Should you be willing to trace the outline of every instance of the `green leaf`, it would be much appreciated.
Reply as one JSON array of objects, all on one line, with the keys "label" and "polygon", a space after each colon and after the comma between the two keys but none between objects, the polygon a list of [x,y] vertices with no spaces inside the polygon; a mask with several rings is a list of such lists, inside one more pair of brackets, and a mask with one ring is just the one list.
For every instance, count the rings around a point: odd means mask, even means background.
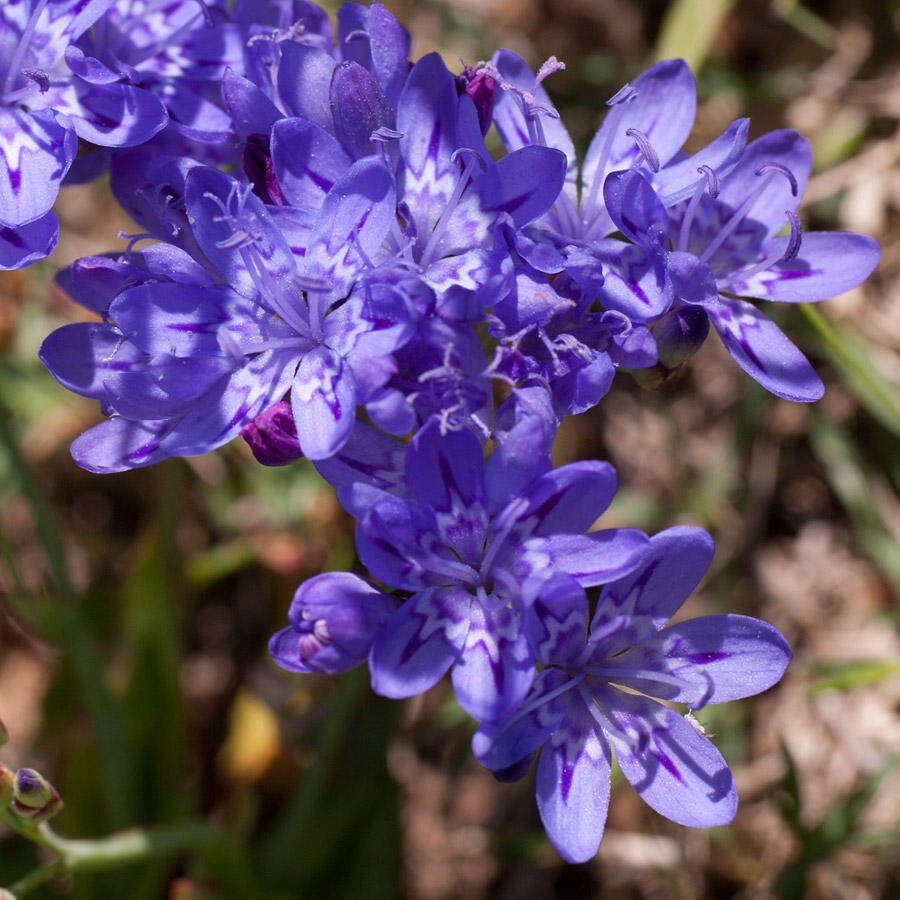
[{"label": "green leaf", "polygon": [[695,73],[700,70],[706,60],[719,32],[721,26],[734,4],[734,0],[675,0],[669,6],[664,18],[654,53],[654,60],[660,60],[679,57],[684,59]]},{"label": "green leaf", "polygon": [[841,376],[846,386],[870,413],[896,436],[900,435],[900,387],[892,383],[873,366],[870,352],[864,339],[851,328],[832,324],[814,304],[803,303],[798,305],[802,313],[817,335],[822,350]]}]

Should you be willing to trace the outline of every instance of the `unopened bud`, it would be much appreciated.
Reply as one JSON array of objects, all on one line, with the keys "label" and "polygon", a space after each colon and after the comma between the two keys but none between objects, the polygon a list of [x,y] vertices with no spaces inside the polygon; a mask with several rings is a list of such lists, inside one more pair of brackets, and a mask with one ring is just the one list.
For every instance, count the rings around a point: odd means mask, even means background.
[{"label": "unopened bud", "polygon": [[9,738],[8,732],[2,720],[0,720],[0,748],[8,742]]},{"label": "unopened bud", "polygon": [[16,772],[13,784],[13,807],[20,816],[27,817],[34,821],[44,821],[50,818],[58,812],[62,805],[62,801],[54,787],[36,770],[24,767]]},{"label": "unopened bud", "polygon": [[266,466],[281,466],[289,464],[303,455],[298,441],[296,428],[290,404],[282,400],[258,415],[242,430],[241,435],[247,443],[257,461]]},{"label": "unopened bud", "polygon": [[364,661],[368,654],[377,630],[395,610],[396,604],[390,596],[379,591],[354,574],[345,572],[330,572],[308,579],[296,591],[289,613],[290,626],[274,635],[269,642],[270,653],[277,664],[291,671],[337,673],[349,670]]},{"label": "unopened bud", "polygon": [[254,193],[266,204],[283,206],[287,204],[276,178],[271,154],[269,136],[254,133],[248,137],[243,150],[242,167],[253,188]]},{"label": "unopened bud", "polygon": [[491,127],[495,97],[496,80],[483,69],[466,68],[458,79],[459,93],[465,93],[471,98],[475,106],[481,131],[484,136]]},{"label": "unopened bud", "polygon": [[709,320],[705,310],[698,306],[683,304],[671,310],[650,327],[657,344],[659,362],[666,370],[673,370],[698,351],[704,342],[709,332]]}]

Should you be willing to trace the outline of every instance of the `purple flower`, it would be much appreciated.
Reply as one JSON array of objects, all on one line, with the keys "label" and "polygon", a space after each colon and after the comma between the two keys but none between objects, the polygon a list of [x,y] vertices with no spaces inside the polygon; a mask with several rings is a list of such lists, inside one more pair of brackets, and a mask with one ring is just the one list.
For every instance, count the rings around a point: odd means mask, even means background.
[{"label": "purple flower", "polygon": [[[812,165],[809,143],[794,131],[773,131],[752,142],[728,175],[720,179],[702,166],[691,197],[668,207],[643,173],[634,169],[609,175],[603,190],[611,217],[626,237],[635,242],[633,252],[657,259],[665,270],[664,312],[673,303],[676,310],[690,304],[706,313],[736,363],[768,390],[786,399],[804,402],[819,400],[825,388],[799,349],[753,304],[739,297],[790,303],[817,301],[848,291],[866,279],[877,264],[881,253],[876,242],[867,236],[844,233],[802,232],[795,211]],[[776,236],[785,224],[790,226],[790,235]],[[610,303],[601,291],[601,302]]]},{"label": "purple flower", "polygon": [[79,140],[106,147],[132,146],[142,143],[164,127],[167,118],[165,109],[154,96],[82,62],[73,43],[108,10],[113,0],[7,0],[0,10],[0,268],[20,268],[48,255],[57,243],[58,223],[51,207],[76,155]]},{"label": "purple flower", "polygon": [[[288,210],[268,209],[243,185],[213,169],[197,166],[186,179],[185,200],[192,236],[203,252],[196,262],[171,244],[152,248],[158,276],[114,294],[103,322],[67,326],[53,333],[41,348],[41,358],[61,384],[99,400],[113,417],[82,435],[71,447],[77,463],[93,471],[111,472],[150,464],[171,456],[200,454],[232,440],[246,424],[289,392],[300,450],[312,460],[327,457],[340,448],[353,429],[356,407],[380,389],[396,368],[390,356],[411,335],[412,317],[408,301],[379,270],[385,239],[396,216],[392,177],[377,159],[356,162],[328,193],[314,224]],[[90,307],[97,309],[100,298],[89,298]]]},{"label": "purple flower", "polygon": [[520,57],[508,50],[499,50],[493,59],[493,69],[500,88],[495,101],[494,122],[508,150],[533,145],[555,147],[567,156],[566,185],[553,209],[537,223],[555,239],[588,244],[616,231],[604,205],[603,184],[609,173],[638,166],[651,174],[657,189],[675,202],[696,179],[696,168],[703,163],[718,173],[725,173],[737,161],[745,144],[749,119],[736,120],[718,140],[688,159],[679,152],[692,127],[696,108],[696,90],[693,76],[684,60],[665,60],[648,69],[608,100],[609,111],[591,142],[580,170],[572,141],[542,83],[551,74],[565,66],[553,57],[535,75]]},{"label": "purple flower", "polygon": [[232,122],[221,101],[221,80],[226,69],[244,71],[247,29],[227,20],[224,0],[176,0],[163,4],[150,0],[116,0],[91,30],[85,33],[69,52],[70,65],[79,72],[90,72],[110,80],[120,79],[150,92],[164,104],[169,118],[168,142],[183,146],[185,138],[203,143],[220,143],[233,133]]},{"label": "purple flower", "polygon": [[[276,4],[245,2],[237,6],[234,16],[253,33],[248,46],[248,67],[244,78],[237,71],[226,72],[222,87],[223,99],[240,137],[255,141],[254,155],[279,155],[284,169],[302,171],[305,154],[321,158],[314,161],[330,171],[333,182],[354,160],[376,153],[383,135],[392,135],[398,98],[409,71],[410,35],[380,2],[367,7],[346,2],[338,12],[337,44],[327,14],[313,3],[298,3],[288,12]],[[271,134],[275,124],[280,122],[277,134]]]},{"label": "purple flower", "polygon": [[727,764],[713,744],[686,719],[654,698],[695,708],[757,694],[779,681],[791,657],[790,650],[779,632],[767,623],[740,615],[714,615],[663,627],[697,585],[712,559],[713,543],[700,529],[677,527],[654,536],[639,568],[603,589],[588,629],[588,605],[583,586],[569,574],[544,568],[544,577],[528,584],[525,626],[535,657],[543,667],[519,709],[503,720],[482,725],[473,738],[473,752],[485,766],[502,774],[520,776],[541,747],[536,783],[537,805],[549,839],[565,859],[580,863],[594,856],[600,843],[607,814],[612,749],[621,771],[653,809],[684,826],[703,827],[728,824],[736,813],[737,795]]},{"label": "purple flower", "polygon": [[406,456],[405,477],[409,498],[387,495],[376,501],[357,527],[357,552],[374,578],[411,596],[384,624],[375,639],[369,659],[373,690],[388,697],[408,697],[431,688],[449,668],[458,703],[478,720],[493,720],[516,708],[529,691],[536,670],[522,622],[519,587],[531,570],[529,560],[539,556],[559,571],[569,571],[584,585],[599,584],[622,576],[638,564],[648,542],[640,531],[621,529],[584,533],[607,507],[616,489],[616,475],[606,462],[582,462],[547,471],[544,453],[526,454],[523,442],[534,436],[520,431],[504,453],[493,455],[485,465],[481,442],[468,430],[442,432],[438,419],[432,419],[413,439]]},{"label": "purple flower", "polygon": [[288,613],[291,624],[270,638],[269,650],[276,663],[283,668],[296,672],[321,672],[333,674],[346,671],[365,661],[377,630],[396,608],[396,604],[390,596],[380,592],[355,575],[344,572],[330,572],[309,579],[297,589]]}]

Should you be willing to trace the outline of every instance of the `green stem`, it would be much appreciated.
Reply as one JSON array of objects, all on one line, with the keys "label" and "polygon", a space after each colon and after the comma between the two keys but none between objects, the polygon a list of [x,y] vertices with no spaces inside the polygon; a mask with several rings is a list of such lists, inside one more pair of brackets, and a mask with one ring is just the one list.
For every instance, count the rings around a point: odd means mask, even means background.
[{"label": "green stem", "polygon": [[45,823],[38,827],[36,834],[28,834],[58,857],[30,873],[9,889],[14,895],[21,896],[60,874],[75,874],[117,868],[132,863],[170,857],[188,852],[223,846],[229,837],[218,827],[202,821],[192,821],[150,829],[131,828],[97,839],[67,839],[58,835]]},{"label": "green stem", "polygon": [[37,868],[11,886],[8,890],[16,897],[20,897],[34,890],[63,872],[63,865],[61,860],[57,859],[47,863]]}]

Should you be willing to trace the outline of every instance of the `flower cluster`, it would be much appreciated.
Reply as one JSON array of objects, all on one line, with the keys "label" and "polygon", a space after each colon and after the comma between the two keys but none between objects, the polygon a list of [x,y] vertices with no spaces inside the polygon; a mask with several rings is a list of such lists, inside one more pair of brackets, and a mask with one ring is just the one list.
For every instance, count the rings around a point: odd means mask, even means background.
[{"label": "flower cluster", "polygon": [[[471,745],[476,758],[502,780],[522,777],[538,754],[536,800],[550,840],[567,860],[585,860],[597,850],[606,817],[612,759],[653,809],[688,826],[730,822],[737,798],[727,766],[711,742],[671,705],[696,708],[765,691],[781,677],[791,653],[774,627],[740,615],[717,615],[667,625],[711,564],[713,544],[701,529],[676,526],[650,538],[638,529],[594,528],[617,491],[616,474],[607,462],[583,461],[553,468],[550,451],[561,420],[599,404],[620,368],[657,387],[701,347],[712,326],[738,365],[768,390],[791,401],[816,401],[824,389],[812,366],[756,303],[824,300],[862,283],[879,260],[878,245],[860,234],[803,232],[796,210],[812,163],[809,144],[792,130],[748,139],[749,121],[741,118],[693,156],[683,152],[697,106],[693,76],[681,60],[661,61],[615,94],[582,163],[543,83],[564,64],[552,57],[535,73],[510,50],[453,74],[435,52],[410,61],[411,37],[382,4],[345,3],[333,24],[313,3],[242,0],[233,9],[200,0],[13,0],[0,13],[4,86],[0,143],[0,264],[24,265],[52,249],[57,223],[50,209],[60,182],[80,162],[84,177],[109,163],[113,192],[142,229],[124,252],[81,259],[58,275],[61,287],[95,316],[51,333],[39,356],[62,386],[99,402],[105,419],[73,442],[74,461],[93,472],[116,472],[212,450],[241,435],[264,466],[310,458],[358,524],[355,543],[366,577],[343,571],[319,575],[298,587],[286,626],[269,643],[274,661],[290,671],[337,673],[367,662],[375,692],[399,699],[429,690],[448,672],[459,705],[479,723]],[[506,151],[493,157],[484,141],[494,127]]]}]

